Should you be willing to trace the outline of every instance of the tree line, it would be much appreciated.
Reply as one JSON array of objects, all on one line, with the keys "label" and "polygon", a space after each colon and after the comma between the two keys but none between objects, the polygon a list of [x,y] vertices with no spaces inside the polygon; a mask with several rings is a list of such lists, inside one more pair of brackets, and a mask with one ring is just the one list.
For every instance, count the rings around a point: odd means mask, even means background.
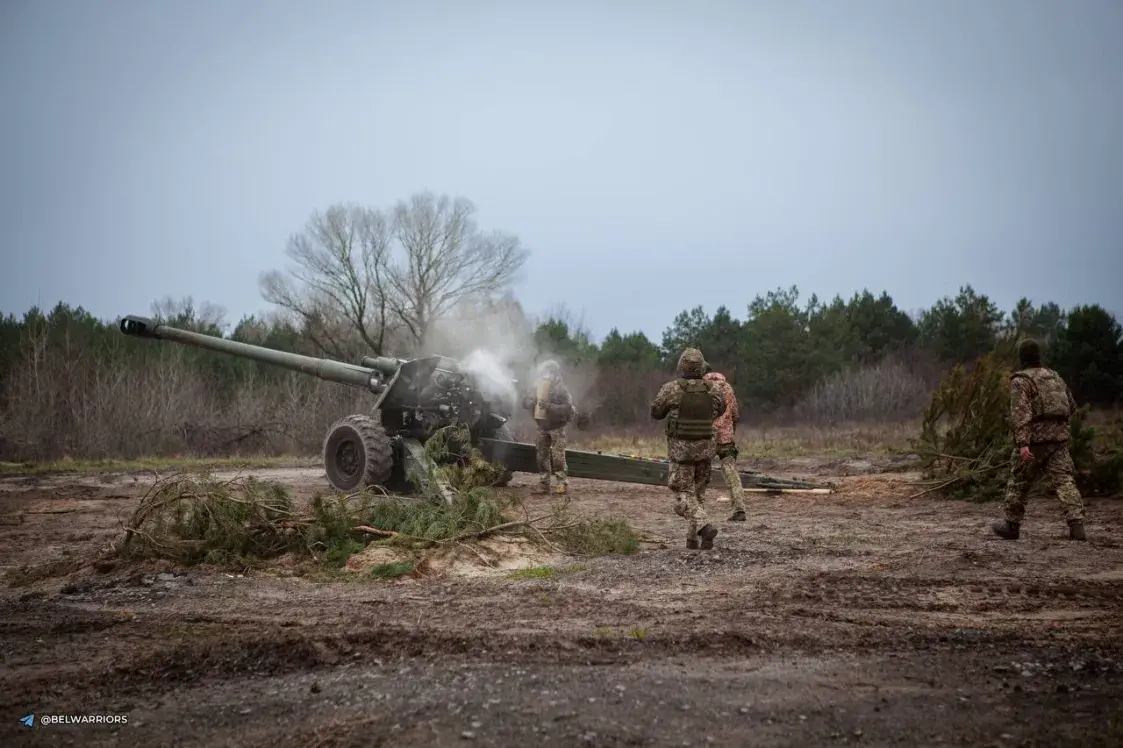
[{"label": "tree line", "polygon": [[[1036,304],[1024,298],[1005,314],[985,295],[966,285],[953,297],[945,297],[913,317],[899,308],[887,291],[876,295],[865,289],[846,300],[838,296],[826,304],[814,295],[801,304],[798,288],[777,289],[753,298],[740,319],[723,305],[708,315],[700,305],[678,313],[657,344],[640,332],[624,334],[613,328],[597,346],[582,326],[558,315],[540,324],[535,335],[540,348],[557,351],[569,365],[628,372],[634,377],[650,371],[665,376],[686,346],[700,347],[713,366],[735,386],[743,410],[756,415],[782,414],[830,421],[917,416],[937,381],[955,365],[971,365],[1007,337],[1033,337],[1042,342],[1045,364],[1058,370],[1070,384],[1079,403],[1106,408],[1117,404],[1123,391],[1123,333],[1116,317],[1099,305],[1079,305],[1064,311],[1054,302]],[[612,412],[613,423],[641,417],[642,402],[628,412]]]},{"label": "tree line", "polygon": [[[1103,408],[1118,404],[1123,385],[1123,335],[1115,317],[1095,304],[1062,311],[1054,304],[1035,305],[1023,300],[1005,316],[985,297],[966,287],[954,299],[942,299],[915,319],[900,311],[887,293],[860,292],[847,301],[798,303],[797,288],[770,292],[753,300],[740,320],[723,307],[708,315],[699,306],[677,314],[658,345],[641,332],[623,333],[613,329],[599,343],[564,310],[533,320],[506,322],[534,341],[517,366],[522,380],[531,378],[533,365],[549,356],[561,360],[579,401],[603,428],[652,428],[646,411],[653,391],[670,376],[681,349],[695,345],[734,384],[747,418],[784,418],[824,422],[915,418],[926,404],[934,383],[955,364],[969,364],[1006,335],[1033,335],[1044,343],[1047,363],[1067,377],[1079,402]],[[114,320],[99,320],[84,310],[61,303],[47,313],[37,309],[0,319],[0,459],[42,459],[66,456],[113,456],[149,453],[317,452],[322,434],[334,419],[370,408],[365,393],[253,362],[168,343],[124,337]],[[305,355],[325,355],[319,340],[290,317],[247,317],[228,327],[214,308],[167,300],[154,305],[153,316],[173,326]]]},{"label": "tree line", "polygon": [[[1047,362],[1067,378],[1079,403],[1102,407],[1117,405],[1123,388],[1123,333],[1114,315],[1096,304],[1067,308],[1023,299],[1006,312],[970,285],[913,316],[900,309],[888,292],[864,291],[825,302],[814,295],[803,301],[797,287],[774,289],[749,300],[740,316],[724,305],[710,314],[701,305],[679,312],[656,342],[641,332],[612,329],[599,341],[564,307],[532,320],[509,290],[528,254],[515,235],[479,229],[471,202],[423,193],[386,210],[341,204],[317,213],[287,242],[288,269],[262,273],[261,292],[274,311],[227,324],[220,308],[167,299],[153,304],[152,315],[174,326],[295,353],[355,362],[364,355],[381,354],[406,358],[431,351],[463,357],[479,346],[492,349],[521,381],[531,379],[535,364],[548,357],[561,360],[580,408],[592,412],[598,428],[655,430],[647,412],[651,396],[670,375],[683,347],[698,347],[735,387],[746,419],[795,419],[828,422],[917,418],[941,377],[957,364],[969,365],[1009,336],[1031,335],[1043,342]],[[317,452],[325,429],[338,417],[370,409],[370,395],[268,366],[177,345],[123,336],[114,320],[99,320],[81,308],[61,303],[49,311],[37,309],[0,319],[0,459],[127,456],[149,453]]]}]

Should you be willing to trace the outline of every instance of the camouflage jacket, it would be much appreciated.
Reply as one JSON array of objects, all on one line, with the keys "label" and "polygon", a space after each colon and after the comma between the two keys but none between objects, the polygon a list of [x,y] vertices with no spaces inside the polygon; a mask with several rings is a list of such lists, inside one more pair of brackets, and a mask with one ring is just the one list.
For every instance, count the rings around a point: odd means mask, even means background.
[{"label": "camouflage jacket", "polygon": [[[1070,418],[1077,408],[1069,387],[1051,370],[1036,368],[1015,373],[1010,382],[1010,420],[1016,446],[1019,447],[1042,443],[1067,442],[1070,435]],[[1057,393],[1053,395],[1058,400],[1062,398],[1067,401],[1067,416],[1063,418],[1047,419],[1041,417],[1043,405],[1036,381],[1046,382],[1053,377],[1053,383],[1063,384],[1063,394]]]},{"label": "camouflage jacket", "polygon": [[[552,431],[564,428],[573,418],[576,414],[571,394],[563,381],[558,380],[551,383],[547,407],[547,418],[534,420],[540,430],[547,431]],[[537,387],[535,386],[528,391],[523,398],[522,406],[533,414],[537,400]]]},{"label": "camouflage jacket", "polygon": [[722,392],[726,406],[725,412],[714,421],[715,433],[715,440],[717,444],[729,444],[735,441],[734,431],[739,421],[739,406],[734,391],[723,375],[717,372],[710,372],[704,376],[704,379],[715,382]]},{"label": "camouflage jacket", "polygon": [[[716,442],[712,439],[692,441],[668,438],[668,459],[673,462],[691,462],[712,460],[716,452]],[[683,394],[680,378],[663,385],[651,403],[651,414],[654,419],[677,418],[679,404]],[[711,399],[712,416],[715,420],[725,412],[726,404],[723,394],[716,382],[705,380]]]}]

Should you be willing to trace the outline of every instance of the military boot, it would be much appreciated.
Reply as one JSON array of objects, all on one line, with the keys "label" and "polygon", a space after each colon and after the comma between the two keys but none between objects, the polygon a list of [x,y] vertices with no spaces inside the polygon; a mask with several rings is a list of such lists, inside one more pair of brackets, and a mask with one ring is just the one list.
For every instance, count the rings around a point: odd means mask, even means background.
[{"label": "military boot", "polygon": [[1069,534],[1070,540],[1086,541],[1086,537],[1082,520],[1068,520]]},{"label": "military boot", "polygon": [[701,540],[700,548],[703,550],[711,550],[713,547],[713,540],[719,531],[710,524],[706,524],[697,533]]},{"label": "military boot", "polygon": [[745,511],[738,509],[729,517],[728,521],[735,522],[742,522],[746,521],[746,515]]},{"label": "military boot", "polygon": [[1020,534],[1020,523],[1003,520],[992,523],[992,529],[995,534],[1002,538],[1011,540],[1018,539]]},{"label": "military boot", "polygon": [[695,537],[689,537],[686,541],[686,545],[687,549],[693,550],[697,550],[699,547],[699,540]]},{"label": "military boot", "polygon": [[555,493],[558,495],[566,495],[568,491],[567,484],[559,484],[555,489]]}]

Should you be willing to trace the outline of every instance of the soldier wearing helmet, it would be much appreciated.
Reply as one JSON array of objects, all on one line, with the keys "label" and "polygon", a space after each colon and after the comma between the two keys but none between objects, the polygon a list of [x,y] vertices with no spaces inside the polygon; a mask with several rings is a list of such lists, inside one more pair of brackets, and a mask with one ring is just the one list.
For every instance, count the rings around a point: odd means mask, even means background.
[{"label": "soldier wearing helmet", "polygon": [[735,393],[723,374],[710,370],[704,375],[704,379],[715,383],[722,392],[726,405],[725,412],[714,421],[716,452],[724,478],[730,490],[733,512],[728,521],[746,521],[744,490],[736,464],[738,453],[735,438],[735,429],[739,421],[740,412]]},{"label": "soldier wearing helmet", "polygon": [[681,354],[677,368],[678,378],[663,385],[651,403],[651,416],[657,420],[666,420],[669,468],[668,485],[677,500],[673,511],[687,521],[687,548],[709,550],[718,532],[707,520],[704,504],[704,491],[710,480],[711,464],[715,454],[715,436],[714,421],[726,411],[726,404],[722,393],[715,382],[702,379],[707,367],[702,352],[695,348],[688,348]]},{"label": "soldier wearing helmet", "polygon": [[540,489],[544,494],[549,492],[552,478],[557,481],[556,493],[566,495],[568,486],[566,458],[566,427],[576,414],[571,395],[562,378],[561,368],[555,360],[546,360],[539,366],[538,377],[534,388],[524,396],[522,403],[525,410],[530,410],[538,428],[536,443],[538,469],[540,474]]},{"label": "soldier wearing helmet", "polygon": [[1010,417],[1015,445],[1012,470],[1007,484],[1003,510],[1005,517],[992,525],[993,532],[1006,540],[1019,538],[1028,492],[1036,480],[1043,478],[1062,505],[1069,529],[1069,539],[1086,540],[1083,524],[1084,506],[1073,477],[1075,470],[1068,446],[1072,416],[1076,410],[1076,405],[1068,385],[1058,373],[1042,366],[1040,346],[1034,339],[1025,339],[1019,344],[1018,351],[1021,369],[1011,376],[1010,387],[1011,400]]}]

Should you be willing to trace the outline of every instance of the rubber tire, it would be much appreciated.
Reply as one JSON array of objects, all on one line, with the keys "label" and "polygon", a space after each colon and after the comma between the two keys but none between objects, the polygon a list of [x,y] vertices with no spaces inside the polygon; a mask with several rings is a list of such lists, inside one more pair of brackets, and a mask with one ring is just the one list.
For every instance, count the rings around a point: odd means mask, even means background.
[{"label": "rubber tire", "polygon": [[[353,492],[372,486],[383,486],[390,480],[394,465],[392,440],[376,420],[366,415],[351,415],[340,420],[330,428],[324,442],[323,451],[324,467],[329,481],[336,490],[342,492]],[[353,475],[348,475],[338,464],[338,453],[342,446],[350,441],[358,450],[358,468]]]},{"label": "rubber tire", "polygon": [[[492,438],[499,441],[512,442],[516,441],[505,423],[493,433]],[[499,479],[494,483],[494,487],[506,487],[510,482],[513,477],[513,472],[506,468]]]}]

